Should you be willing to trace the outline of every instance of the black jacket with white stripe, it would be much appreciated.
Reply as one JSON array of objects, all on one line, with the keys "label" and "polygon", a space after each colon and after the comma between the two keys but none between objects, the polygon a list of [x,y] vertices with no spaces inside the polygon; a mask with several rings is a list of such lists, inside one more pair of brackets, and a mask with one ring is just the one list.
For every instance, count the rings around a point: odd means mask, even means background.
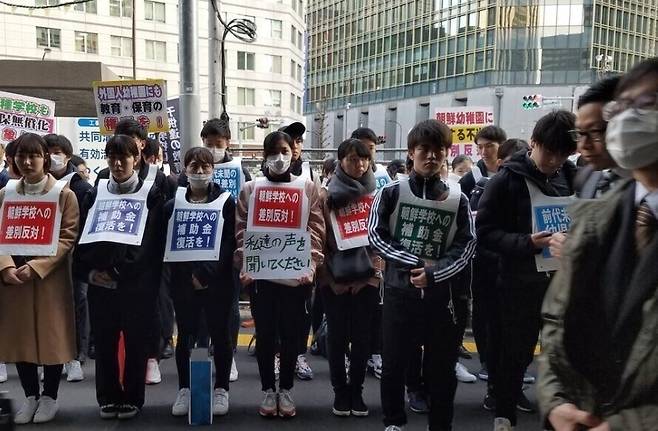
[{"label": "black jacket with white stripe", "polygon": [[[462,192],[457,217],[457,229],[452,243],[436,264],[426,265],[422,259],[410,253],[394,238],[390,229],[390,219],[397,205],[399,194],[399,180],[386,185],[377,193],[372,206],[369,222],[369,237],[372,248],[386,261],[384,280],[385,287],[415,297],[422,297],[423,291],[414,287],[410,281],[410,269],[424,267],[428,282],[428,290],[443,286],[454,286],[458,284],[462,287],[467,287],[470,280],[470,262],[474,254],[476,241],[474,224],[469,209],[469,201]],[[412,171],[409,177],[410,189],[415,196],[432,200],[437,200],[446,196],[449,187],[437,176],[426,179]]]}]

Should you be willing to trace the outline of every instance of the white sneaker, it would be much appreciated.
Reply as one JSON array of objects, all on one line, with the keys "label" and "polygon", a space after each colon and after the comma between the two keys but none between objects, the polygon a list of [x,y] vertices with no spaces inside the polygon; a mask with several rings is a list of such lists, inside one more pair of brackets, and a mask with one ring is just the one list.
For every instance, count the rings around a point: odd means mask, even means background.
[{"label": "white sneaker", "polygon": [[146,384],[149,385],[153,385],[161,383],[162,379],[161,374],[158,363],[156,359],[149,359],[147,363]]},{"label": "white sneaker", "polygon": [[381,376],[383,364],[382,358],[380,354],[373,354],[369,360],[368,358],[367,365],[368,370],[377,378],[381,380]]},{"label": "white sneaker", "polygon": [[218,388],[214,390],[213,399],[213,415],[218,416],[223,416],[228,414],[229,408],[229,392],[222,388]]},{"label": "white sneaker", "polygon": [[7,381],[8,379],[7,368],[5,363],[0,363],[0,383],[3,383]]},{"label": "white sneaker", "polygon": [[26,424],[31,423],[33,419],[39,405],[39,403],[35,396],[29,396],[25,401],[14,417],[14,424]]},{"label": "white sneaker", "polygon": [[229,380],[230,382],[234,382],[238,380],[239,375],[235,360],[235,358],[233,358],[231,368]]},{"label": "white sneaker", "polygon": [[390,425],[385,428],[385,431],[402,431],[403,429],[403,427],[394,425]]},{"label": "white sneaker", "polygon": [[57,400],[53,399],[48,396],[42,396],[38,402],[38,407],[34,415],[33,419],[33,423],[44,423],[49,422],[54,419],[58,411],[58,405]]},{"label": "white sneaker", "polygon": [[66,364],[65,365],[66,373],[68,382],[78,382],[84,380],[84,376],[83,371],[81,367],[81,363],[77,360],[73,360]]},{"label": "white sneaker", "polygon": [[457,362],[455,366],[456,377],[459,382],[466,383],[473,383],[477,381],[477,377],[469,372],[465,366],[458,362]]},{"label": "white sneaker", "polygon": [[507,418],[497,417],[494,421],[494,431],[511,431],[515,428],[511,426],[511,422]]},{"label": "white sneaker", "polygon": [[278,380],[279,380],[280,372],[280,359],[279,355],[275,355],[274,363],[274,367],[275,379]]},{"label": "white sneaker", "polygon": [[178,392],[175,402],[172,407],[172,416],[184,416],[188,415],[189,410],[190,396],[190,392],[189,388],[181,388]]}]

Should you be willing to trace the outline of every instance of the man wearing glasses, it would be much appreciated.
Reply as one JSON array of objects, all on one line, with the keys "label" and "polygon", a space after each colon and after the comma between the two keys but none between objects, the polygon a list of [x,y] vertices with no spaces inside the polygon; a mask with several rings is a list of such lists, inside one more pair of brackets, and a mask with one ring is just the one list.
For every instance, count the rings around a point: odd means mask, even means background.
[{"label": "man wearing glasses", "polygon": [[658,58],[652,58],[637,65],[621,80],[616,91],[616,100],[605,105],[602,116],[608,123],[606,134],[607,150],[618,166],[631,170],[633,178],[622,182],[601,199],[580,202],[570,211],[573,221],[563,251],[562,264],[547,293],[543,307],[542,355],[539,364],[538,396],[544,427],[558,431],[586,429],[593,431],[655,430],[658,423],[658,267],[658,110]]}]

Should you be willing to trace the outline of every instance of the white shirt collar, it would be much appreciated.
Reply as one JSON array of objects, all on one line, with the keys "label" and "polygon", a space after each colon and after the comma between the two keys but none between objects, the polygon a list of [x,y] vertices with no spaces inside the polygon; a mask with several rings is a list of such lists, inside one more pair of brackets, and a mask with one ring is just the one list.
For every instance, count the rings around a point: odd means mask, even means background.
[{"label": "white shirt collar", "polygon": [[635,201],[635,205],[639,206],[642,201],[645,200],[649,206],[655,217],[658,218],[658,190],[651,192],[648,191],[644,185],[637,181],[636,180]]}]

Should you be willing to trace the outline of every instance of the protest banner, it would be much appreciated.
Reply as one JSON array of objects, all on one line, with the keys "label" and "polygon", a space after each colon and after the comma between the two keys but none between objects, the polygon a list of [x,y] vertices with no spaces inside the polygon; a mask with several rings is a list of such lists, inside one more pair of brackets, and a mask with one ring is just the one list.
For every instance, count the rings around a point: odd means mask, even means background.
[{"label": "protest banner", "polygon": [[480,129],[486,126],[494,124],[494,120],[493,107],[466,107],[437,108],[435,118],[440,121],[449,126],[452,132],[452,140],[453,144],[450,150],[449,157],[450,160],[457,156],[462,155],[468,156],[475,161],[480,159],[474,139]]},{"label": "protest banner", "polygon": [[98,119],[89,117],[58,117],[56,133],[61,134],[68,137],[73,145],[74,153],[78,155],[85,160],[87,166],[90,170],[90,178],[93,183],[100,170],[106,168],[107,164],[105,156],[105,145],[110,136],[105,136],[100,134]]},{"label": "protest banner", "polygon": [[310,233],[306,231],[281,233],[271,232],[255,232],[245,231],[244,236],[243,271],[256,280],[283,280],[298,279],[311,273],[311,244]]},{"label": "protest banner", "polygon": [[125,118],[132,118],[139,122],[149,133],[167,132],[169,128],[167,109],[166,82],[161,79],[156,80],[93,81],[93,88],[99,122],[100,133],[104,135],[112,135],[119,121]]},{"label": "protest banner", "polygon": [[306,180],[301,177],[290,183],[273,183],[264,178],[258,178],[250,198],[249,213],[247,231],[305,231],[307,226],[309,211],[309,202],[304,189]]},{"label": "protest banner", "polygon": [[330,216],[333,230],[338,250],[342,251],[350,249],[369,245],[368,234],[368,220],[374,196],[370,195],[366,195],[342,208],[331,212]]},{"label": "protest banner", "polygon": [[180,150],[181,150],[179,123],[179,98],[167,99],[167,114],[169,125],[169,132],[158,133],[158,139],[163,149],[164,159],[164,163],[169,165],[171,173],[180,174],[181,170]]},{"label": "protest banner", "polygon": [[47,193],[43,195],[28,195],[20,194],[15,190],[19,181],[11,180],[5,188],[5,195],[0,212],[0,254],[26,256],[55,256],[57,251],[61,221],[61,212],[59,208],[59,196],[66,183],[59,180],[54,187]]},{"label": "protest banner", "polygon": [[17,138],[22,134],[27,133],[35,133],[39,135],[46,135],[54,132],[55,128],[55,102],[48,100],[0,91],[0,143],[5,144]]},{"label": "protest banner", "polygon": [[238,157],[234,157],[231,161],[224,163],[214,165],[213,177],[213,181],[224,190],[228,191],[232,194],[233,199],[237,201],[240,191],[245,182],[245,179],[241,164],[242,158]]}]

